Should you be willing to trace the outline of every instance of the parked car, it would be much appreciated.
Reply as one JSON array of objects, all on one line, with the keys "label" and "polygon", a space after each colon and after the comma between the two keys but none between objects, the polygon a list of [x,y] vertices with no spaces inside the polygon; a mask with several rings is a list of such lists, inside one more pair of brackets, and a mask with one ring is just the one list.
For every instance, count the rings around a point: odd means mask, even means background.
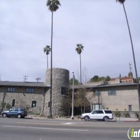
[{"label": "parked car", "polygon": [[9,110],[4,111],[0,114],[4,117],[14,117],[21,118],[25,118],[26,115],[27,117],[27,113],[26,109],[22,108],[12,108]]},{"label": "parked car", "polygon": [[113,114],[111,110],[107,110],[102,109],[98,110],[94,110],[90,113],[84,113],[81,115],[81,119],[84,119],[85,121],[94,120],[101,120],[108,121],[112,119],[113,119]]}]

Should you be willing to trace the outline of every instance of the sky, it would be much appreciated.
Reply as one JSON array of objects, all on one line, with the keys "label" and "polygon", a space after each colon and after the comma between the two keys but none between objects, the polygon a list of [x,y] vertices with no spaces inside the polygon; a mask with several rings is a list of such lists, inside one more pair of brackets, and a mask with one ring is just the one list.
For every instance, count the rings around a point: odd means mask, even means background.
[{"label": "sky", "polygon": [[[58,10],[54,14],[53,59],[53,68],[63,68],[69,70],[70,78],[72,77],[72,72],[74,72],[76,79],[79,79],[79,71],[80,63],[79,56],[75,49],[77,44],[83,44],[84,49],[81,55],[82,63],[82,81],[85,82],[89,81],[94,75],[103,76],[109,75],[112,78],[118,77],[121,73],[121,76],[127,76],[130,71],[129,66],[129,62],[131,65],[133,74],[135,78],[135,73],[132,50],[125,17],[122,4],[119,3],[114,0],[60,0],[61,5]],[[47,65],[47,59],[46,55],[43,51],[43,49],[46,45],[50,45],[51,39],[51,13],[46,5],[46,0],[0,0],[0,76],[0,81],[24,81],[24,76],[28,76],[26,81],[36,81],[37,77],[41,78],[40,82],[44,82]],[[125,0],[125,6],[129,21],[132,36],[138,75],[140,78],[140,17],[140,0]],[[49,68],[50,66],[50,55],[48,55],[49,59]]]}]

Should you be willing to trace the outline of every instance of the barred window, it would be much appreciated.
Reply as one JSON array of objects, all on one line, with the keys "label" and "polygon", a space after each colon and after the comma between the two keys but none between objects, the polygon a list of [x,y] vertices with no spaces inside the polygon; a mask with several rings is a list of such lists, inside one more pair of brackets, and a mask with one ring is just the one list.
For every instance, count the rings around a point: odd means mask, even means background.
[{"label": "barred window", "polygon": [[37,101],[32,101],[31,107],[34,108],[37,106]]},{"label": "barred window", "polygon": [[6,91],[11,92],[15,92],[15,88],[11,87],[8,87],[8,90]]},{"label": "barred window", "polygon": [[26,91],[26,93],[33,93],[34,91],[34,89],[32,88],[27,88]]},{"label": "barred window", "polygon": [[108,90],[108,95],[116,95],[116,90],[112,89],[110,90]]}]

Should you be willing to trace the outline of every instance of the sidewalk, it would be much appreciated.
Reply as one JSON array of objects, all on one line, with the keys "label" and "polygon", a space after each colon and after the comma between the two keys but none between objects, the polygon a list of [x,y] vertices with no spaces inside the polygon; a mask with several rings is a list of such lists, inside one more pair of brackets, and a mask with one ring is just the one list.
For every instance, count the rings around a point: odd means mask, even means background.
[{"label": "sidewalk", "polygon": [[[138,119],[139,118],[125,118],[119,117],[121,118],[115,118],[112,120],[109,121],[111,122],[140,122]],[[74,119],[63,117],[59,117],[61,118],[52,118],[55,120],[66,120],[64,121],[77,120],[75,121],[79,120],[77,121],[82,121],[82,120],[76,117]],[[43,116],[43,117],[38,116],[34,116],[30,115],[32,116],[27,116],[27,118],[40,119],[51,119]]]},{"label": "sidewalk", "polygon": [[129,122],[140,122],[138,119],[139,118],[123,118],[119,117],[121,118],[116,118],[117,121],[120,122],[118,121]]}]

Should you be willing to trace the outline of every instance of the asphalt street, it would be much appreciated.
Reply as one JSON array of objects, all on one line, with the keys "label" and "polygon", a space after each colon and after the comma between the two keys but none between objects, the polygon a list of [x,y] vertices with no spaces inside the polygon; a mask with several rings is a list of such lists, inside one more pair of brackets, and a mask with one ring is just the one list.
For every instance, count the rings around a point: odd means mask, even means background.
[{"label": "asphalt street", "polygon": [[91,121],[87,122],[80,120],[64,120],[46,119],[40,120],[42,119],[27,119],[7,118],[0,118],[0,140],[128,140],[127,133],[128,129],[133,127],[136,128],[140,128],[140,122],[111,122],[95,121]]}]

